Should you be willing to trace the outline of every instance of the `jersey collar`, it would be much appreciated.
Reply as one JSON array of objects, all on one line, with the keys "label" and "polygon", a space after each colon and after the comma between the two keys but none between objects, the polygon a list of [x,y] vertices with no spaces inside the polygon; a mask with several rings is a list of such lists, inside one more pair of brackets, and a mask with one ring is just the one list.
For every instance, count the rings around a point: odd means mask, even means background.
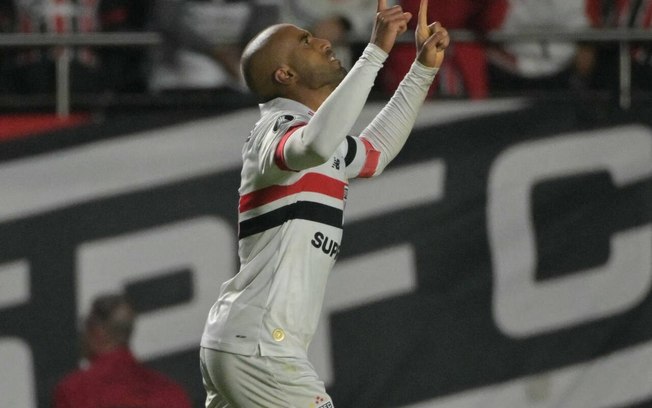
[{"label": "jersey collar", "polygon": [[288,111],[300,113],[308,116],[312,116],[315,114],[311,109],[297,101],[285,98],[278,97],[267,102],[259,105],[260,110],[262,116],[272,113],[283,111]]}]

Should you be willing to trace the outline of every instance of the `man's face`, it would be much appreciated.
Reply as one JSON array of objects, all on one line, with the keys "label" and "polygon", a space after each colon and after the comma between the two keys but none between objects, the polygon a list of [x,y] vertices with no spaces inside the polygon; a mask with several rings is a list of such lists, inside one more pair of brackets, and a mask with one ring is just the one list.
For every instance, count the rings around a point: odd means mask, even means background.
[{"label": "man's face", "polygon": [[297,27],[292,26],[287,28],[287,32],[284,41],[288,41],[290,48],[288,62],[290,66],[298,75],[298,83],[302,84],[310,89],[317,89],[328,86],[334,89],[343,79],[347,72],[335,55],[328,40],[313,37],[310,33]]}]

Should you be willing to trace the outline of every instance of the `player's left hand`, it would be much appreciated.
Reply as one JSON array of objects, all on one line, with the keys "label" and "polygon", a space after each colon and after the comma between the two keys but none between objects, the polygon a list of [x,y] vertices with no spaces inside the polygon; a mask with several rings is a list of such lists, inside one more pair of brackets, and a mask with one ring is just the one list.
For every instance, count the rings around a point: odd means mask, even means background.
[{"label": "player's left hand", "polygon": [[445,49],[450,45],[450,39],[447,31],[438,21],[428,25],[427,16],[428,0],[421,0],[418,16],[417,27],[415,33],[415,37],[417,52],[417,60],[428,67],[432,67],[439,68],[443,62]]}]

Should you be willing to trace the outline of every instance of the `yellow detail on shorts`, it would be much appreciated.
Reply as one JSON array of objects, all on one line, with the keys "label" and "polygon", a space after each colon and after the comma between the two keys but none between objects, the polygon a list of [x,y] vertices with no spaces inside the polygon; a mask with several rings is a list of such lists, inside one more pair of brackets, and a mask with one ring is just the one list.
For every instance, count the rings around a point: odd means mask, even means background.
[{"label": "yellow detail on shorts", "polygon": [[285,334],[283,330],[279,328],[273,330],[272,335],[273,339],[278,342],[279,342],[285,339]]}]

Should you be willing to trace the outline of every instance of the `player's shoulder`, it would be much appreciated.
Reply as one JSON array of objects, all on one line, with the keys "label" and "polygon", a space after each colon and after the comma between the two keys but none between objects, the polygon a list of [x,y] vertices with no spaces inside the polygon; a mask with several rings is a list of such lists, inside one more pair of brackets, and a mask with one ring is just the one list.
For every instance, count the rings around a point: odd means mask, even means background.
[{"label": "player's shoulder", "polygon": [[282,132],[289,127],[291,127],[301,123],[305,124],[310,120],[310,116],[294,111],[288,110],[286,111],[280,110],[271,112],[263,116],[259,122],[260,126],[268,130],[270,129],[274,132]]},{"label": "player's shoulder", "polygon": [[259,121],[254,126],[248,139],[248,142],[252,142],[255,144],[259,144],[266,139],[276,139],[284,134],[291,128],[307,124],[310,119],[310,117],[294,111],[274,111],[263,115]]},{"label": "player's shoulder", "polygon": [[273,135],[284,134],[290,128],[302,124],[306,124],[314,114],[312,110],[298,101],[286,98],[278,97],[260,105],[261,113],[261,118],[256,125],[252,133],[254,137],[258,135]]}]

